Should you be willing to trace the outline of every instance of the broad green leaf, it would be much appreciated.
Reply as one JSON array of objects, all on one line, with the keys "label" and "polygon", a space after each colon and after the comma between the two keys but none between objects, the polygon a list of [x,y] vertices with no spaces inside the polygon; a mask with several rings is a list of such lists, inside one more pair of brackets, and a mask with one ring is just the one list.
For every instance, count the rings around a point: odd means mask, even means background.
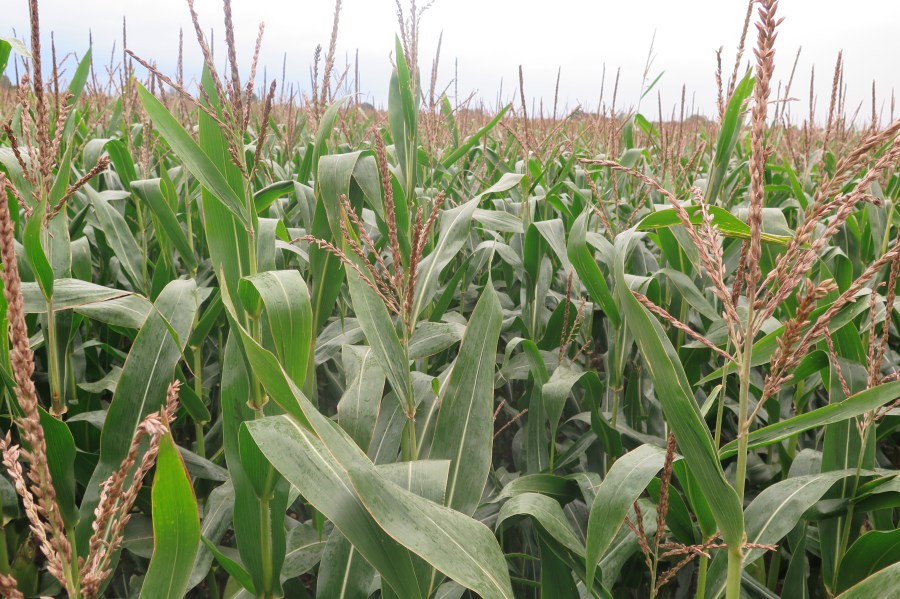
[{"label": "broad green leaf", "polygon": [[[219,542],[229,529],[231,525],[235,501],[233,484],[229,481],[217,487],[210,493],[205,502],[201,523],[201,535],[204,541]],[[205,579],[214,558],[205,543],[198,549],[187,590],[194,588]]]},{"label": "broad green leaf", "polygon": [[578,384],[582,385],[588,394],[593,395],[591,399],[595,402],[599,399],[601,388],[600,380],[594,372],[582,372],[575,369],[570,365],[563,364],[555,369],[549,380],[543,386],[541,392],[544,408],[550,423],[551,435],[551,443],[555,439],[560,419],[566,402],[574,386]]},{"label": "broad green leaf", "polygon": [[425,321],[419,323],[409,340],[408,349],[410,361],[428,357],[439,353],[452,347],[462,339],[466,328],[458,323],[450,323]]},{"label": "broad green leaf", "polygon": [[[893,381],[857,393],[848,398],[778,422],[751,432],[748,439],[749,450],[773,444],[810,429],[845,421],[878,408],[895,400],[900,394],[900,382]],[[736,442],[731,442],[720,449],[720,455],[723,460],[736,452]]]},{"label": "broad green leaf", "polygon": [[591,507],[587,529],[586,560],[587,580],[593,580],[596,567],[614,539],[632,505],[663,466],[666,452],[653,445],[643,445],[627,453],[616,461],[600,485]]},{"label": "broad green leaf", "polygon": [[[78,313],[99,321],[114,325],[137,329],[142,326],[152,308],[152,304],[142,296],[129,291],[110,288],[75,279],[56,279],[54,284],[53,311],[57,312],[70,309]],[[29,314],[47,314],[47,303],[37,283],[24,282],[21,287],[25,306],[25,312]]]},{"label": "broad green leaf", "polygon": [[94,509],[99,498],[99,487],[120,465],[129,450],[132,438],[141,420],[149,413],[158,411],[165,404],[167,387],[174,377],[174,369],[180,359],[195,319],[198,305],[196,284],[191,280],[178,280],[168,284],[158,298],[150,314],[136,337],[123,367],[107,416],[108,422],[115,422],[117,426],[103,426],[100,445],[100,459],[88,485],[80,509],[81,516],[78,532],[79,543],[86,542],[90,535]]},{"label": "broad green leaf", "polygon": [[406,348],[401,345],[391,316],[383,302],[369,286],[361,280],[356,272],[349,270],[347,276],[351,297],[356,315],[368,342],[381,366],[394,392],[400,400],[407,414],[415,414],[415,401],[412,395],[412,385]]},{"label": "broad green leaf", "polygon": [[311,432],[281,416],[252,422],[246,424],[260,448],[282,475],[298,488],[305,498],[328,518],[348,539],[364,558],[380,572],[384,580],[400,593],[411,598],[422,596],[416,581],[413,562],[408,552],[384,533],[367,510],[342,464],[334,458],[322,442]]},{"label": "broad green leaf", "polygon": [[391,536],[400,540],[405,546],[444,574],[487,599],[513,598],[506,562],[493,534],[482,524],[457,511],[427,500],[379,478],[374,469],[361,462],[348,473],[362,500],[379,525]]},{"label": "broad green leaf", "polygon": [[434,296],[438,287],[438,276],[458,253],[465,243],[472,218],[478,204],[478,200],[474,199],[457,207],[442,212],[440,219],[440,229],[435,246],[428,255],[423,258],[419,265],[413,304],[411,312],[417,317]]},{"label": "broad green leaf", "polygon": [[53,482],[53,486],[56,494],[56,503],[66,526],[73,527],[78,521],[78,510],[76,506],[75,468],[76,450],[75,440],[67,424],[55,418],[43,409],[39,408],[41,424],[45,436],[47,452],[47,462]]},{"label": "broad green leaf", "polygon": [[[323,206],[327,215],[332,237],[340,240],[342,236],[340,225],[341,215],[341,195],[351,199],[354,179],[358,185],[361,181],[355,176],[364,157],[371,158],[370,153],[359,151],[355,152],[321,156],[318,164],[317,177],[318,189],[321,202],[316,208],[317,212]],[[376,192],[369,192],[377,196],[377,205],[381,204],[380,189]],[[375,172],[375,164],[369,164],[371,171]]]},{"label": "broad green leaf", "polygon": [[167,238],[174,244],[186,266],[193,269],[197,267],[197,260],[192,248],[176,216],[164,195],[161,185],[161,179],[148,179],[150,180],[133,181],[131,185],[132,192],[150,207]]},{"label": "broad green leaf", "polygon": [[616,239],[617,254],[615,271],[616,289],[619,303],[623,310],[624,322],[632,334],[643,358],[644,365],[648,370],[668,424],[675,435],[679,449],[689,465],[720,529],[724,541],[731,547],[739,544],[743,535],[743,514],[737,494],[725,479],[711,435],[702,417],[677,354],[660,324],[631,293],[625,279],[624,264],[630,242],[635,239],[633,233],[625,232]]},{"label": "broad green leaf", "polygon": [[841,561],[837,587],[836,591],[840,592],[862,581],[876,572],[895,563],[900,561],[900,529],[886,531],[872,530],[861,535],[850,547],[844,555]]},{"label": "broad green leaf", "polygon": [[35,274],[45,298],[52,298],[54,287],[54,273],[43,247],[41,240],[44,212],[43,203],[40,208],[33,213],[26,223],[23,240],[26,255],[30,265]]},{"label": "broad green leaf", "polygon": [[446,505],[466,514],[472,514],[480,501],[491,464],[493,429],[494,374],[496,363],[497,344],[502,322],[502,314],[500,304],[492,284],[488,281],[470,319],[454,366],[441,399],[430,456],[433,459],[450,459],[450,467]]},{"label": "broad green leaf", "polygon": [[320,562],[326,543],[325,538],[311,525],[304,524],[295,526],[288,531],[284,565],[281,570],[281,577],[286,580],[300,576],[307,573]]},{"label": "broad green leaf", "polygon": [[[846,470],[791,477],[766,488],[750,503],[745,512],[745,526],[748,542],[760,544],[777,544],[794,528],[805,512],[817,502],[836,482],[856,472],[851,470]],[[716,597],[724,591],[725,585],[726,556],[724,552],[718,552],[712,562],[708,574],[709,585],[708,590],[710,597]],[[766,552],[762,549],[748,549],[745,556],[745,563],[751,563]]]},{"label": "broad green leaf", "polygon": [[415,560],[399,546],[388,544],[390,537],[446,575],[487,598],[512,596],[506,565],[499,547],[488,529],[463,514],[422,498],[397,486],[380,475],[365,455],[338,425],[318,412],[280,368],[257,368],[265,355],[275,358],[242,332],[244,345],[252,367],[259,372],[266,389],[280,405],[296,405],[302,413],[301,418],[284,416],[245,423],[262,451],[278,470],[318,509],[323,512],[378,570],[395,591],[403,597],[417,597],[428,593],[429,589],[415,583]]},{"label": "broad green leaf", "polygon": [[562,508],[556,500],[538,493],[523,493],[512,498],[503,505],[497,518],[496,526],[499,530],[505,521],[517,516],[525,516],[533,518],[535,522],[555,540],[567,549],[577,555],[584,556],[585,548],[572,529]]},{"label": "broad green leaf", "polygon": [[495,499],[497,501],[526,493],[535,493],[550,497],[565,503],[575,498],[578,493],[578,483],[571,479],[549,474],[531,474],[519,477],[504,486],[501,492]]},{"label": "broad green leaf", "polygon": [[711,205],[715,204],[724,182],[734,149],[737,144],[744,116],[744,104],[754,88],[754,81],[749,70],[735,88],[733,94],[729,99],[718,135],[712,169],[708,182],[706,192],[706,201]]},{"label": "broad green leaf", "polygon": [[243,566],[225,554],[214,544],[204,537],[202,539],[204,547],[212,554],[218,564],[246,590],[250,593],[256,595],[257,591],[249,574],[243,567]]},{"label": "broad green leaf", "polygon": [[103,192],[94,192],[88,185],[85,189],[93,207],[100,226],[110,247],[119,261],[132,286],[137,290],[146,290],[147,283],[144,279],[144,261],[141,249],[122,215],[109,201]]},{"label": "broad green leaf", "polygon": [[457,255],[465,243],[472,218],[481,198],[488,194],[506,191],[516,186],[524,178],[522,174],[506,173],[497,182],[467,202],[451,209],[443,211],[440,217],[440,229],[435,247],[422,260],[419,265],[412,309],[413,323],[436,293],[439,281],[438,276]]},{"label": "broad green leaf", "polygon": [[171,434],[167,432],[161,439],[152,489],[152,507],[154,542],[153,554],[142,585],[140,597],[154,598],[159,597],[181,597],[185,594],[200,541],[200,524],[196,500],[190,480]]},{"label": "broad green leaf", "polygon": [[368,599],[369,591],[375,572],[374,568],[365,560],[357,549],[341,534],[340,530],[334,529],[329,537],[323,553],[317,576],[316,595],[317,599]]},{"label": "broad green leaf", "polygon": [[282,270],[263,272],[243,279],[239,285],[239,294],[245,308],[252,313],[258,313],[264,306],[266,318],[279,361],[294,381],[300,386],[304,385],[309,358],[310,346],[309,340],[312,336],[312,313],[308,289],[305,282],[299,272],[294,270]]},{"label": "broad green leaf", "polygon": [[346,96],[334,101],[326,110],[321,119],[316,133],[313,156],[313,167],[317,166],[320,158],[324,155],[327,142],[331,135],[341,108],[344,103],[350,98]]},{"label": "broad green leaf", "polygon": [[[234,491],[233,526],[241,561],[253,580],[254,587],[262,589],[269,588],[274,592],[281,588],[278,575],[286,553],[286,533],[284,525],[284,512],[287,507],[288,497],[287,485],[264,459],[257,459],[244,464],[240,444],[241,422],[256,418],[258,414],[248,406],[251,382],[244,359],[241,355],[239,338],[232,333],[226,342],[224,350],[221,399],[224,451]],[[268,501],[262,502],[256,491],[254,482],[267,477],[275,484],[274,492]],[[244,453],[256,447],[244,447]]]},{"label": "broad green leaf", "polygon": [[504,108],[499,111],[488,123],[468,138],[445,157],[441,159],[441,165],[445,168],[449,168],[473,148],[479,141],[484,136],[492,130],[502,119],[511,107],[508,103]]},{"label": "broad green leaf", "polygon": [[896,591],[900,582],[900,561],[873,574],[851,588],[837,596],[837,599],[870,599],[874,597],[891,597]]},{"label": "broad green leaf", "polygon": [[593,253],[586,242],[587,222],[589,213],[584,211],[575,221],[569,234],[567,250],[568,256],[579,278],[590,294],[591,298],[602,307],[607,317],[614,326],[618,326],[622,323],[619,311],[606,283],[606,279],[595,261]]},{"label": "broad green leaf", "polygon": [[288,194],[294,191],[295,181],[277,181],[254,193],[254,203],[256,212],[261,213],[279,198]]},{"label": "broad green leaf", "polygon": [[[726,236],[741,239],[750,239],[750,228],[746,223],[726,210],[717,206],[707,206],[712,219],[713,226]],[[652,229],[681,226],[682,222],[674,208],[669,208],[658,210],[645,217],[636,226],[637,231],[644,231]],[[761,239],[766,242],[785,246],[792,238],[785,235],[776,235],[768,233],[761,233]],[[702,224],[703,216],[699,206],[685,206],[684,210],[689,215],[691,223],[696,226]]]},{"label": "broad green leaf", "polygon": [[371,348],[346,345],[342,350],[344,371],[348,381],[346,388],[337,406],[337,418],[340,425],[364,451],[369,447],[381,404],[385,378],[384,373]]},{"label": "broad green leaf", "polygon": [[246,226],[250,224],[250,217],[246,203],[234,191],[217,166],[161,102],[138,82],[138,94],[144,108],[158,130],[195,177],[242,223]]},{"label": "broad green leaf", "polygon": [[[250,246],[251,240],[245,220],[233,212],[234,198],[242,198],[244,182],[241,173],[231,161],[225,138],[217,123],[203,111],[199,111],[199,147],[207,159],[220,167],[222,181],[217,182],[215,187],[210,187],[197,174],[186,159],[179,154],[192,174],[200,181],[203,225],[213,269],[222,278],[219,282],[240,304],[237,295],[238,281],[255,270],[250,265]],[[222,111],[216,89],[208,70],[204,68],[201,82],[211,110],[220,115]],[[224,182],[231,191],[232,201],[221,195],[217,190]]]}]

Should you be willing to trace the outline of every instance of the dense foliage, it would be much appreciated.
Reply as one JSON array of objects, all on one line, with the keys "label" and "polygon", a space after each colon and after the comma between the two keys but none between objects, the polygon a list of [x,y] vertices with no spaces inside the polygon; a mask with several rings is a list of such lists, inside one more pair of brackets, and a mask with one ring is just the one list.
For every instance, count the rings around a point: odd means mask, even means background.
[{"label": "dense foliage", "polygon": [[778,3],[760,1],[753,68],[721,81],[718,118],[656,119],[612,105],[595,114],[529,115],[524,103],[490,114],[441,95],[419,83],[418,10],[401,17],[387,111],[378,112],[336,92],[348,83],[334,72],[334,36],[309,98],[240,80],[229,3],[225,1],[227,61],[215,61],[190,4],[206,66],[196,89],[131,52],[102,85],[90,51],[70,70],[68,90],[41,69],[37,2],[32,0],[32,47],[0,39],[0,70],[16,65],[16,87],[0,90],[0,253],[4,294],[0,323],[11,345],[0,362],[3,388],[0,583],[3,596],[424,598],[601,597],[889,597],[900,584],[900,408],[898,313],[900,121],[862,124],[844,106],[839,60],[829,111],[818,125],[812,109],[804,123],[771,93]]}]

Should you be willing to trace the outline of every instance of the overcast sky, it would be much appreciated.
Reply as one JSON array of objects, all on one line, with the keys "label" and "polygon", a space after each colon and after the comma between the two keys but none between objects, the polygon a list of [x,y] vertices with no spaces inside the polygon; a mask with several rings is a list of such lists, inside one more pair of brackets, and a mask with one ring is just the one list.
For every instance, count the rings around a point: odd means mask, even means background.
[{"label": "overcast sky", "polygon": [[[438,87],[450,84],[457,63],[459,96],[474,92],[490,106],[495,106],[501,90],[503,102],[516,94],[519,64],[523,65],[528,102],[543,97],[545,110],[551,112],[557,71],[561,67],[560,108],[594,110],[600,96],[602,73],[606,64],[606,101],[617,69],[621,68],[618,106],[634,106],[639,100],[645,61],[655,33],[654,57],[649,77],[664,73],[657,87],[667,114],[679,101],[683,83],[701,113],[715,112],[715,50],[722,46],[726,74],[730,74],[746,8],[745,0],[553,0],[436,0],[423,17],[420,52],[423,78],[427,80],[440,33],[444,32]],[[803,46],[791,95],[797,98],[793,113],[805,116],[808,104],[810,67],[815,64],[819,115],[826,110],[836,52],[843,49],[849,111],[862,101],[868,115],[872,80],[876,81],[879,106],[888,118],[891,90],[900,87],[900,2],[892,0],[784,0],[778,12],[784,19],[776,45],[777,79],[787,79],[798,48]],[[93,33],[96,60],[107,64],[115,40],[121,52],[122,15],[127,17],[129,47],[141,56],[155,60],[164,71],[175,73],[179,27],[185,28],[185,65],[188,76],[199,72],[200,60],[185,0],[40,0],[42,25],[46,41],[54,30],[59,55],[72,51],[82,55],[88,44],[88,30]],[[327,46],[331,30],[333,1],[233,0],[240,61],[247,68],[259,21],[267,24],[261,63],[279,78],[285,53],[288,79],[308,89],[310,65],[316,44]],[[344,0],[338,43],[338,66],[342,66],[359,52],[360,88],[365,100],[385,105],[394,35],[398,30],[394,0]],[[27,0],[3,0],[5,36],[15,30],[20,39],[28,34]],[[223,46],[221,0],[196,0],[203,27],[216,29],[217,55]],[[650,118],[658,116],[656,91],[640,107]]]}]

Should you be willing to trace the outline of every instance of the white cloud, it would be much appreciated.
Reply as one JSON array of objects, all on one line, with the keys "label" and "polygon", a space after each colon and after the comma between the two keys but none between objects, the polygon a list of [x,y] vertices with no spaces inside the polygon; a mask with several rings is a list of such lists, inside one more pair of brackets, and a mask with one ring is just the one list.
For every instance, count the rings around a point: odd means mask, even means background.
[{"label": "white cloud", "polygon": [[[621,67],[619,105],[634,105],[638,101],[642,74],[650,43],[655,31],[655,56],[650,75],[666,71],[658,86],[665,113],[678,103],[683,84],[701,112],[714,111],[714,85],[715,50],[722,45],[726,74],[730,73],[747,3],[742,0],[695,0],[672,2],[667,0],[597,1],[575,0],[437,0],[423,18],[421,52],[423,72],[427,78],[439,35],[443,31],[439,88],[449,83],[458,64],[460,96],[475,90],[488,106],[494,106],[502,81],[503,101],[514,98],[519,64],[523,66],[528,97],[542,97],[549,112],[558,69],[562,67],[560,103],[571,108],[580,102],[592,110],[600,95],[602,65],[607,66],[606,99],[617,69]],[[778,12],[785,18],[777,40],[777,79],[787,80],[798,46],[803,46],[791,95],[799,99],[794,113],[806,115],[810,67],[815,63],[819,112],[824,114],[830,91],[831,72],[838,50],[844,49],[849,109],[862,102],[867,113],[872,79],[877,81],[878,96],[889,106],[891,92],[900,82],[895,56],[900,55],[900,37],[894,32],[900,20],[900,3],[877,0],[856,0],[850,7],[844,0],[794,0],[782,3]],[[179,26],[185,29],[186,67],[189,73],[198,73],[200,60],[184,0],[125,1],[94,0],[41,0],[41,18],[46,41],[54,30],[59,54],[71,51],[83,53],[92,30],[97,61],[107,63],[114,40],[121,51],[122,15],[127,17],[129,47],[170,73],[175,69]],[[279,79],[285,53],[288,80],[308,89],[313,50],[317,44],[327,45],[330,34],[333,4],[329,1],[233,0],[239,50],[247,67],[259,20],[267,24],[261,62]],[[341,67],[359,51],[361,91],[376,104],[384,104],[397,22],[393,0],[345,0],[340,25],[337,60]],[[223,47],[221,1],[196,0],[204,27],[216,29],[216,46]],[[4,7],[6,25],[21,37],[27,35],[27,1],[17,0]],[[656,93],[641,106],[652,117],[657,117]],[[754,33],[751,28],[747,46],[752,46]]]}]

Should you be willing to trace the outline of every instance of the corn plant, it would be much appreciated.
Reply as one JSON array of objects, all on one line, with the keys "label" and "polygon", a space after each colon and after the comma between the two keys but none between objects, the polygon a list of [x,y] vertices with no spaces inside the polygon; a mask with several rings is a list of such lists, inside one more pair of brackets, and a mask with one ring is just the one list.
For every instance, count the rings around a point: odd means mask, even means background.
[{"label": "corn plant", "polygon": [[[336,61],[342,2],[336,1],[330,39],[316,50],[307,86],[261,76],[262,24],[250,60],[238,56],[230,1],[223,1],[224,41],[215,55],[207,17],[185,2],[203,61],[200,81],[157,69],[149,49],[125,46],[118,62],[101,67],[91,51],[43,65],[38,2],[29,0],[31,44],[0,37],[0,72],[14,72],[15,87],[0,87],[0,323],[10,347],[0,365],[3,392],[0,563],[2,596],[344,598],[847,597],[891,596],[900,580],[898,457],[898,328],[900,121],[880,116],[874,91],[869,122],[848,111],[839,54],[827,114],[798,116],[789,101],[794,80],[774,82],[779,21],[777,0],[750,1],[731,76],[717,57],[717,115],[689,114],[684,98],[670,119],[617,104],[617,86],[594,113],[530,110],[521,66],[515,102],[490,108],[441,93],[439,49],[428,72],[421,67],[419,27],[428,7],[400,5],[386,110],[359,104],[359,73]],[[750,67],[743,69],[750,25],[755,32]],[[658,82],[645,73],[642,97]]]}]

